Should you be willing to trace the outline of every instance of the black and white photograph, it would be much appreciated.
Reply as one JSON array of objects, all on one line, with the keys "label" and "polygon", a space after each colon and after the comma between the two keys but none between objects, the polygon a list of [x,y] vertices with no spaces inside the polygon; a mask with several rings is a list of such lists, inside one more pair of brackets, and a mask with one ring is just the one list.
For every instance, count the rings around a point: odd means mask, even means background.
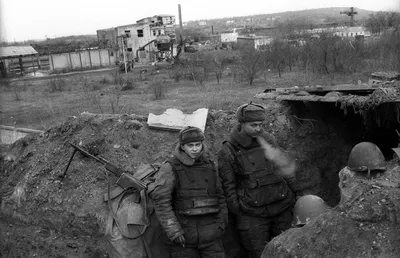
[{"label": "black and white photograph", "polygon": [[282,0],[216,1],[50,0],[0,0],[0,258],[400,258],[400,0]]}]

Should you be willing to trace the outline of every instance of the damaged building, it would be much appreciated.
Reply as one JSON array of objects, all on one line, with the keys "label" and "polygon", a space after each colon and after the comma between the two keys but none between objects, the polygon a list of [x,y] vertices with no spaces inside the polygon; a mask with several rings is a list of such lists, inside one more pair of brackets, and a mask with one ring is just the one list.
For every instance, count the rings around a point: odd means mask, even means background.
[{"label": "damaged building", "polygon": [[97,37],[99,41],[107,41],[109,45],[111,45],[113,50],[112,55],[116,55],[116,60],[123,62],[135,61],[141,63],[148,63],[163,59],[167,59],[172,58],[174,52],[173,49],[173,44],[175,41],[175,16],[163,14],[144,18],[139,20],[134,24],[125,25],[104,29],[97,30]]}]

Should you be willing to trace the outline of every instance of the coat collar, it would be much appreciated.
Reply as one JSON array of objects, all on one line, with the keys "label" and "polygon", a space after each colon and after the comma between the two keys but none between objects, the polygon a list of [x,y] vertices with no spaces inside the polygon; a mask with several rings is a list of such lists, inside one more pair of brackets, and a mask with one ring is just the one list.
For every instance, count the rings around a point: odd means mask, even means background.
[{"label": "coat collar", "polygon": [[206,149],[206,146],[203,141],[203,148],[199,156],[195,159],[194,159],[190,157],[180,148],[180,144],[178,143],[175,148],[174,152],[174,156],[179,159],[180,162],[187,166],[191,166],[198,160],[203,157],[204,154]]},{"label": "coat collar", "polygon": [[[233,141],[237,143],[244,148],[247,148],[259,145],[257,140],[256,139],[249,136],[242,130],[240,130],[240,124],[237,125],[237,126],[233,128],[232,133],[231,131],[230,141]],[[266,132],[264,131],[263,130],[260,136],[265,138]]]}]

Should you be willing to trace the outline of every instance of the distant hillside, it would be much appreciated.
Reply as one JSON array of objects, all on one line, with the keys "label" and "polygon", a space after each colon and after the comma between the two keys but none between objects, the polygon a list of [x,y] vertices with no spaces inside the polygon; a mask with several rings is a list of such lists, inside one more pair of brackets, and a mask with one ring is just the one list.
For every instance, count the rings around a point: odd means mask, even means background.
[{"label": "distant hillside", "polygon": [[[188,27],[202,27],[206,26],[208,27],[212,26],[216,29],[222,30],[230,28],[250,26],[258,26],[271,27],[275,26],[279,23],[289,20],[306,22],[312,24],[344,23],[350,21],[350,17],[344,14],[340,14],[341,11],[347,11],[350,9],[346,7],[333,7],[329,8],[310,9],[297,11],[292,11],[276,13],[262,14],[234,17],[228,17],[216,19],[202,20],[202,25],[199,25],[199,20],[186,22]],[[375,13],[372,11],[355,8],[357,13],[354,17],[354,20],[359,22],[367,19],[370,14]]]},{"label": "distant hillside", "polygon": [[[267,16],[273,15],[274,16],[279,16],[283,19],[302,18],[308,17],[317,22],[323,22],[324,19],[328,18],[340,20],[347,20],[349,19],[348,15],[340,14],[341,11],[348,11],[350,8],[342,7],[333,7],[329,8],[325,8],[311,9],[296,11],[285,12],[269,14],[263,14]],[[373,13],[373,11],[366,10],[355,8],[355,11],[358,13],[354,16],[356,20],[363,20],[367,19],[369,15]]]},{"label": "distant hillside", "polygon": [[42,40],[30,40],[18,42],[9,42],[11,43],[4,42],[0,43],[0,47],[9,46],[27,45],[31,45],[40,55],[47,54],[52,54],[68,52],[91,48],[102,48],[108,46],[103,43],[97,41],[97,35],[72,35],[70,36],[60,37]]}]

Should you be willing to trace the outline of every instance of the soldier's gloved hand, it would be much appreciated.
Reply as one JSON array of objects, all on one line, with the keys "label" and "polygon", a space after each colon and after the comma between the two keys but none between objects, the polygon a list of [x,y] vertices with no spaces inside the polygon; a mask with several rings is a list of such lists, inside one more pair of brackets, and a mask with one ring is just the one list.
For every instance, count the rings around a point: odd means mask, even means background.
[{"label": "soldier's gloved hand", "polygon": [[184,236],[185,235],[181,235],[179,236],[175,239],[174,240],[175,243],[180,244],[185,248],[186,240]]}]

